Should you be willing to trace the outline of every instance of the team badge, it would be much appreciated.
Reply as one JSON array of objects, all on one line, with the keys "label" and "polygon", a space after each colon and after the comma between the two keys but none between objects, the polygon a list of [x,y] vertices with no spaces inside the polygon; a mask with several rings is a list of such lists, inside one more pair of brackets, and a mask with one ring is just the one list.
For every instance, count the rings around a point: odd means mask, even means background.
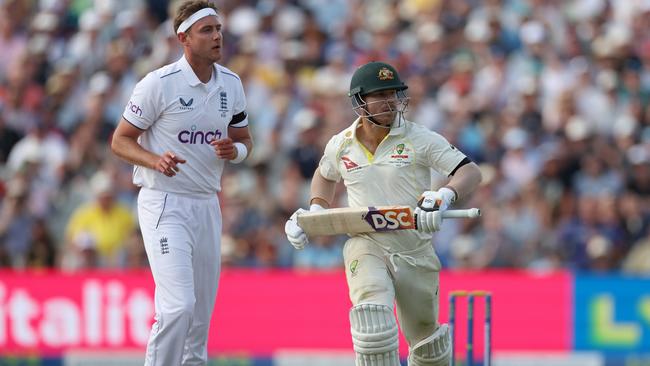
[{"label": "team badge", "polygon": [[223,91],[219,93],[220,106],[220,110],[227,110],[228,108],[228,97],[226,92],[224,91]]},{"label": "team badge", "polygon": [[221,114],[222,117],[226,117],[226,113],[228,110],[228,97],[226,92],[224,90],[219,93],[220,107],[219,111],[222,113]]},{"label": "team badge", "polygon": [[353,260],[350,264],[349,268],[352,276],[355,276],[357,272],[356,272],[359,262],[358,260]]},{"label": "team badge", "polygon": [[167,237],[162,237],[161,236],[160,241],[161,254],[168,254],[169,252],[169,246]]},{"label": "team badge", "polygon": [[395,144],[393,152],[390,156],[388,163],[396,167],[402,167],[410,165],[414,160],[412,152],[414,150],[403,143],[400,143],[396,145]]},{"label": "team badge", "polygon": [[394,79],[394,75],[392,71],[385,67],[384,67],[379,70],[378,75],[379,80],[385,81],[386,80],[392,80]]}]

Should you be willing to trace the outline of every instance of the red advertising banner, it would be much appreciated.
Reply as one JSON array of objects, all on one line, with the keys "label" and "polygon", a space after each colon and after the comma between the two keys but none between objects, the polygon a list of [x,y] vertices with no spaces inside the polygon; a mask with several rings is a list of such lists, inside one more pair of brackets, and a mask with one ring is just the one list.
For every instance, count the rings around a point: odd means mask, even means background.
[{"label": "red advertising banner", "polygon": [[43,355],[56,355],[69,348],[109,349],[141,348],[146,344],[154,310],[152,278],[148,272],[88,272],[77,274],[67,274],[59,272],[18,272],[2,271],[0,275],[0,349],[7,353],[34,352]]},{"label": "red advertising banner", "polygon": [[[501,350],[514,351],[567,351],[572,349],[573,323],[572,313],[573,291],[573,278],[570,272],[539,273],[526,271],[486,271],[464,272],[446,271],[441,274],[440,321],[444,323],[448,321],[448,295],[450,290],[486,290],[492,293],[493,316],[492,325],[492,345],[495,353]],[[475,355],[482,355],[484,309],[482,300],[477,298],[474,313],[474,344],[476,348]],[[467,332],[466,299],[460,299],[456,313],[457,352],[464,344]]]},{"label": "red advertising banner", "polygon": [[[57,355],[68,349],[145,349],[154,310],[153,281],[148,271],[130,272],[88,272],[73,274],[57,272],[21,272],[1,271],[0,279],[0,353],[36,352],[43,355]],[[313,349],[352,350],[348,318],[349,302],[344,274],[340,271],[317,272],[225,270],[221,277],[217,302],[210,332],[209,349],[212,354],[240,354],[268,356],[279,350],[296,349]],[[489,272],[445,272],[441,273],[440,321],[447,322],[449,290],[490,290],[493,295],[493,350],[523,351],[538,350],[562,351],[571,349],[572,330],[571,307],[571,275],[563,272],[541,275],[527,272],[493,271]],[[458,348],[464,343],[466,331],[466,302],[460,300],[457,312]],[[482,346],[483,308],[479,300],[475,312],[476,355]],[[402,355],[408,351],[405,341],[401,338]]]}]

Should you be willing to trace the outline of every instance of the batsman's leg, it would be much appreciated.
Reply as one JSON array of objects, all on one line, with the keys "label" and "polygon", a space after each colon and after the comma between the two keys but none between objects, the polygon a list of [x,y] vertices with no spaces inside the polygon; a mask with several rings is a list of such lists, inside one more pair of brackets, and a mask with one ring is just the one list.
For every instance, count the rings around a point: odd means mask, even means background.
[{"label": "batsman's leg", "polygon": [[398,329],[395,317],[393,313],[394,289],[381,249],[365,239],[359,238],[351,238],[346,244],[344,251],[344,257],[346,265],[346,275],[353,307],[350,312],[350,318],[352,338],[356,355],[356,366],[399,366],[398,341]]},{"label": "batsman's leg", "polygon": [[448,324],[444,324],[439,326],[437,330],[430,336],[421,341],[412,347],[409,348],[409,366],[448,366],[451,355],[451,340]]},{"label": "batsman's leg", "polygon": [[398,343],[398,329],[392,308],[383,305],[369,304],[362,304],[353,307],[350,313],[351,330],[355,353],[356,353],[356,366],[399,366]]},{"label": "batsman's leg", "polygon": [[398,271],[394,271],[398,318],[403,332],[409,344],[409,366],[448,366],[451,350],[448,325],[438,325],[438,306],[439,272],[441,265],[431,245],[425,245],[422,250],[412,254],[415,260],[414,265],[398,257],[395,261]]}]

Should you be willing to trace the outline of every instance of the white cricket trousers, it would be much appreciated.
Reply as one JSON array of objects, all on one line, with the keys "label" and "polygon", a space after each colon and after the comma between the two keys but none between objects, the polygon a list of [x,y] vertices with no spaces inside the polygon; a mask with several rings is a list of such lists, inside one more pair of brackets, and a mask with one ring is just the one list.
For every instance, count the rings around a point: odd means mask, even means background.
[{"label": "white cricket trousers", "polygon": [[141,188],[138,198],[138,216],[145,247],[155,284],[155,317],[147,347],[145,365],[152,366],[207,365],[207,339],[210,322],[217,292],[220,269],[220,243],[222,219],[217,195],[184,195]]},{"label": "white cricket trousers", "polygon": [[367,303],[384,305],[393,309],[394,301],[397,305],[397,315],[400,327],[409,345],[413,346],[423,339],[430,336],[438,328],[439,294],[439,272],[441,268],[441,264],[432,246],[426,245],[419,249],[410,252],[394,253],[387,253],[376,244],[365,238],[356,236],[349,239],[344,246],[343,253],[350,299],[353,305]]}]

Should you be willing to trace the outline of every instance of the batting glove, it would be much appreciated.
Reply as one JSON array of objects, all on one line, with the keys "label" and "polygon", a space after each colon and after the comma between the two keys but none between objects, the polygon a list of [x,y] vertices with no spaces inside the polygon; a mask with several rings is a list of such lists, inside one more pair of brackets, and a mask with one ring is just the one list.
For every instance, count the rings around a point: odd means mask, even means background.
[{"label": "batting glove", "polygon": [[422,194],[418,203],[418,207],[425,211],[432,211],[437,210],[444,211],[455,201],[456,197],[456,193],[452,189],[444,187],[436,191],[426,191]]},{"label": "batting glove", "polygon": [[300,208],[294,212],[285,225],[285,233],[289,242],[293,245],[295,249],[302,250],[309,242],[308,238],[306,234],[303,229],[299,226],[297,220],[297,216],[303,213],[311,211],[319,211],[325,209],[321,206],[316,204],[312,204],[309,211]]},{"label": "batting glove", "polygon": [[439,231],[441,227],[442,223],[442,211],[438,210],[434,211],[426,211],[419,207],[416,207],[414,211],[415,218],[416,224],[416,229],[421,232],[431,233]]},{"label": "batting glove", "polygon": [[293,213],[285,225],[285,233],[289,242],[293,245],[295,249],[300,250],[304,248],[308,243],[308,238],[303,229],[298,225],[297,220],[298,215],[309,211],[300,208]]},{"label": "batting glove", "polygon": [[418,202],[418,206],[414,211],[418,231],[432,233],[440,230],[442,223],[442,211],[444,211],[456,200],[456,194],[451,188],[443,187],[436,191],[425,191]]}]

